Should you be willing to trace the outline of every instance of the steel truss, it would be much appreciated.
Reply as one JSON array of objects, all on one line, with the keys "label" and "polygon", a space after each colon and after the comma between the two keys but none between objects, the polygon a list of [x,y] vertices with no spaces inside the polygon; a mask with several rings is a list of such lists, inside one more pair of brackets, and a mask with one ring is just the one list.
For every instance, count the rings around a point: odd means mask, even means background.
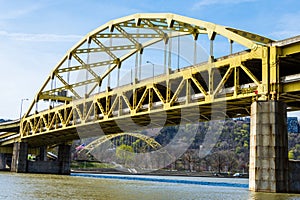
[{"label": "steel truss", "polygon": [[[137,14],[114,20],[107,23],[88,34],[72,48],[67,53],[55,67],[39,91],[22,121],[20,130],[22,140],[28,140],[34,136],[53,134],[62,139],[61,134],[70,135],[66,139],[72,139],[76,137],[76,127],[86,127],[93,124],[99,125],[105,134],[123,132],[122,127],[127,126],[128,130],[136,129],[136,124],[143,126],[150,124],[159,124],[162,114],[166,113],[167,117],[166,124],[176,124],[185,119],[187,124],[200,114],[198,121],[211,119],[211,105],[220,102],[226,102],[226,109],[223,113],[228,117],[235,117],[249,115],[249,107],[252,101],[256,99],[264,100],[284,98],[288,99],[296,87],[300,86],[298,82],[288,83],[286,87],[280,85],[282,79],[279,68],[279,59],[284,58],[287,63],[290,55],[299,52],[299,42],[283,51],[279,45],[272,45],[274,41],[259,35],[187,17],[166,13],[168,14]],[[170,45],[170,39],[177,37],[191,35],[195,41],[202,34],[207,35],[210,42],[210,57],[206,63],[194,65],[172,71],[169,65],[164,74],[143,80],[135,78],[130,84],[111,88],[109,84],[110,77],[113,71],[118,71],[118,80],[122,63],[134,55],[138,58],[146,48],[159,42],[163,41],[166,45]],[[230,45],[234,42],[243,46],[247,50],[234,54],[230,51],[229,55],[218,59],[214,57],[213,42],[217,34],[229,40]],[[86,72],[86,80],[71,82],[69,78],[74,72]],[[49,101],[50,108],[42,111],[34,110],[34,106],[45,100]],[[194,111],[196,107],[200,112],[192,112],[185,116],[179,116],[182,109]],[[104,80],[108,80],[106,91],[97,92],[97,88],[102,86]],[[93,53],[100,53],[104,55],[101,59],[91,61]],[[50,106],[52,101],[63,102],[57,107]],[[81,95],[78,89],[85,87],[85,93]],[[127,120],[133,120],[135,125],[130,127]],[[138,69],[140,60],[136,60],[136,75]],[[114,44],[118,39],[122,39],[122,44]],[[54,84],[55,79],[59,84]],[[102,69],[100,74],[98,68]]]},{"label": "steel truss", "polygon": [[79,154],[82,152],[86,152],[84,153],[88,154],[92,153],[92,151],[106,142],[118,137],[125,136],[130,136],[139,139],[144,142],[148,145],[154,150],[161,148],[161,145],[156,141],[152,138],[138,133],[120,133],[116,134],[104,135],[90,143],[77,153]]}]

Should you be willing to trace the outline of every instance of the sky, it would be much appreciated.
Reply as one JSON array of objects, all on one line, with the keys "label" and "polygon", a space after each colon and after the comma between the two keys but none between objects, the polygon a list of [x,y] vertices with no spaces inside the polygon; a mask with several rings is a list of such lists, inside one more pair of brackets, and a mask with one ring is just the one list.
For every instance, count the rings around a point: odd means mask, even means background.
[{"label": "sky", "polygon": [[181,1],[171,0],[82,0],[0,0],[0,89],[1,93],[0,104],[0,118],[9,119],[17,119],[20,115],[21,99],[29,98],[29,101],[23,101],[23,111],[27,110],[29,105],[51,71],[69,49],[88,33],[110,20],[137,13],[162,13],[169,12],[240,29],[259,34],[277,40],[300,35],[300,27],[299,23],[300,15],[300,0],[294,0],[192,0]]}]

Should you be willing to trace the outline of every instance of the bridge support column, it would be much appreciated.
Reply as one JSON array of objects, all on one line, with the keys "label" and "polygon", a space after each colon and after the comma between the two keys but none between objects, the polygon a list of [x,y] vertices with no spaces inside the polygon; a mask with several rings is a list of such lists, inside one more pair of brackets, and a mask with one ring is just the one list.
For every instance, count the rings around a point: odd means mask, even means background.
[{"label": "bridge support column", "polygon": [[6,168],[6,154],[2,153],[0,153],[0,170],[5,170]]},{"label": "bridge support column", "polygon": [[39,160],[42,161],[47,161],[47,146],[43,146],[39,148],[40,153],[39,154]]},{"label": "bridge support column", "polygon": [[12,162],[11,167],[11,171],[14,172],[18,172],[23,173],[27,172],[27,167],[28,149],[28,144],[24,142],[17,142],[14,144],[13,151]]},{"label": "bridge support column", "polygon": [[287,117],[286,106],[283,102],[273,101],[258,101],[251,104],[251,119],[250,142],[250,155],[249,178],[249,189],[253,191],[262,192],[288,192],[288,143],[286,119]]},{"label": "bridge support column", "polygon": [[71,147],[70,145],[62,144],[60,145],[59,146],[58,155],[59,169],[60,167],[59,172],[61,174],[70,174],[71,158]]}]

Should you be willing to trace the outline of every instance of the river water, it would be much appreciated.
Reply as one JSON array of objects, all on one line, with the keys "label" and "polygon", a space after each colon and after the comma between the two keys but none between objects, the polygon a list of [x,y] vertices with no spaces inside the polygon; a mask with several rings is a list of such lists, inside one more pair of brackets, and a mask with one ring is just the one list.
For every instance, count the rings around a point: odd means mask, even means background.
[{"label": "river water", "polygon": [[58,200],[82,200],[86,199],[91,200],[136,200],[148,199],[155,200],[166,200],[179,199],[183,200],[190,199],[232,200],[242,199],[251,200],[289,200],[300,199],[300,195],[290,194],[278,194],[254,193],[248,191],[248,179],[207,178],[202,177],[148,176],[103,175],[87,174],[73,174],[70,176],[35,174],[23,174],[4,172],[0,172],[0,199],[25,200],[45,199]]}]

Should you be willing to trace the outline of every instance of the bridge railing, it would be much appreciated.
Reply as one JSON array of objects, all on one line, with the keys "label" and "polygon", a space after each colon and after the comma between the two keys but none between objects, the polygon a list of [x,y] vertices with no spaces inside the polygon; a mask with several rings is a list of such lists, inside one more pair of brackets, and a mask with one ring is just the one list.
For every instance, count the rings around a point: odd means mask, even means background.
[{"label": "bridge railing", "polygon": [[[145,116],[151,113],[155,113],[172,112],[183,107],[189,107],[190,109],[204,105],[210,105],[215,102],[236,102],[233,104],[227,105],[232,112],[231,116],[235,114],[248,115],[247,105],[260,93],[262,93],[262,78],[258,75],[262,68],[262,59],[260,53],[263,51],[258,49],[254,52],[244,52],[235,56],[223,58],[211,63],[206,63],[201,65],[197,65],[174,71],[173,73],[158,76],[153,79],[146,79],[136,83],[114,88],[87,98],[79,99],[75,99],[69,103],[40,112],[22,119],[21,126],[21,134],[22,138],[28,138],[37,135],[66,130],[76,133],[76,126],[81,126],[99,123],[102,127],[103,131],[108,133],[121,132],[113,121],[128,118],[142,118],[136,120],[137,123],[144,124]],[[201,115],[205,121],[210,118],[210,108],[202,110]]]}]

